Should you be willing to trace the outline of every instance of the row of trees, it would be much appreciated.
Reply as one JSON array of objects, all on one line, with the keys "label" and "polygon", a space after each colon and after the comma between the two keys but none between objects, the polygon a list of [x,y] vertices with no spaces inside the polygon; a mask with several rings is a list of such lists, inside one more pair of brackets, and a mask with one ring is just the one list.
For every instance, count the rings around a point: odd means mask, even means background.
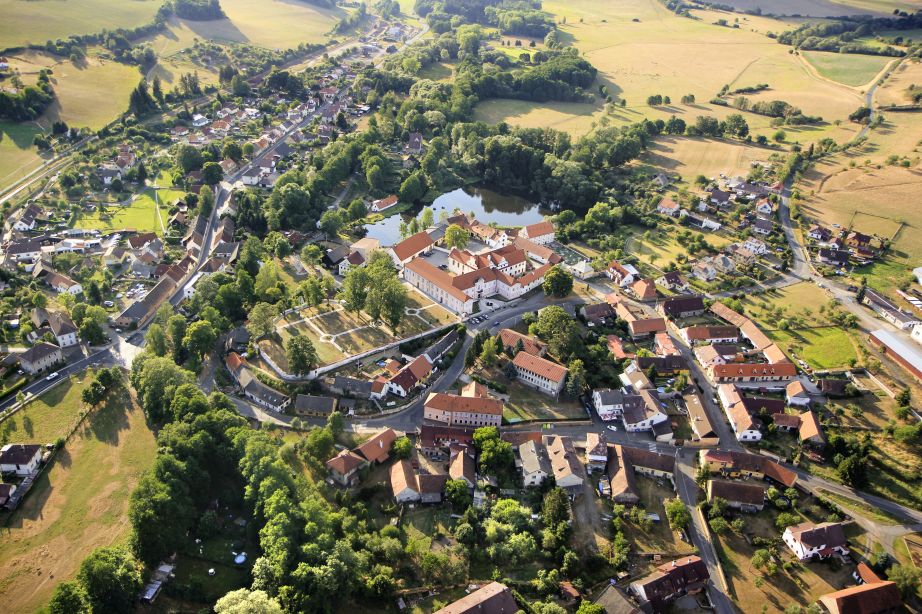
[{"label": "row of trees", "polygon": [[370,254],[368,262],[365,267],[351,267],[344,277],[340,296],[347,310],[355,313],[363,312],[370,316],[373,321],[384,321],[391,329],[396,330],[404,316],[408,300],[407,290],[399,280],[392,260],[384,251],[375,251]]}]

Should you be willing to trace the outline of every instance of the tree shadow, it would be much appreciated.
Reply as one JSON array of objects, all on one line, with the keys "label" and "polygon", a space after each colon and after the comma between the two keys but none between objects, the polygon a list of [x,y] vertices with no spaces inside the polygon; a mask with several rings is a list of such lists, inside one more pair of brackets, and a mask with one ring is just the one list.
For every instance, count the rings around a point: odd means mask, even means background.
[{"label": "tree shadow", "polygon": [[90,414],[82,430],[84,435],[91,435],[99,441],[112,445],[117,445],[122,431],[126,431],[130,428],[128,412],[129,402],[127,392],[122,388],[111,391],[104,405]]},{"label": "tree shadow", "polygon": [[204,21],[183,20],[183,24],[191,30],[194,34],[200,38],[208,40],[219,40],[248,43],[250,40],[228,17],[223,19]]},{"label": "tree shadow", "polygon": [[25,124],[9,123],[0,121],[0,143],[5,139],[10,139],[15,146],[19,149],[30,149],[33,145],[34,132],[28,128]]}]

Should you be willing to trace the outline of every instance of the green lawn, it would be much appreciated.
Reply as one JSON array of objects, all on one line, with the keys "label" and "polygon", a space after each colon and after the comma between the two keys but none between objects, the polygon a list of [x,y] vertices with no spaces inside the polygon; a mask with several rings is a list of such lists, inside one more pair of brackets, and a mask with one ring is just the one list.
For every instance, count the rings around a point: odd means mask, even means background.
[{"label": "green lawn", "polygon": [[911,277],[911,271],[913,267],[910,260],[899,260],[887,255],[884,259],[855,269],[853,277],[857,278],[866,277],[868,287],[887,294],[893,294],[895,289],[906,279]]},{"label": "green lawn", "polygon": [[[19,509],[11,515],[0,515],[4,527],[4,539],[0,541],[0,596],[8,612],[35,612],[46,603],[58,583],[73,578],[81,561],[95,548],[123,542],[130,530],[127,514],[128,499],[142,474],[154,461],[156,450],[155,439],[140,408],[129,400],[127,392],[115,395],[107,405],[91,413],[55,458],[51,467],[39,478]],[[87,377],[80,386],[75,383],[63,394],[59,391],[47,396],[27,411],[33,412],[35,435],[60,433],[64,423],[59,418],[43,417],[49,408],[66,408],[73,414],[80,391],[90,381]]]},{"label": "green lawn", "polygon": [[848,366],[849,360],[853,358],[857,359],[856,351],[847,333],[839,327],[831,326],[824,328],[791,330],[787,331],[773,330],[769,332],[769,336],[789,355],[804,360],[814,368],[827,369]]},{"label": "green lawn", "polygon": [[881,56],[846,54],[818,51],[802,51],[803,55],[817,70],[822,76],[847,85],[856,87],[864,85],[871,81],[893,58]]},{"label": "green lawn", "polygon": [[108,231],[122,229],[131,229],[140,232],[154,232],[161,236],[167,217],[166,213],[168,202],[183,195],[181,191],[171,190],[161,190],[158,196],[160,200],[160,211],[159,218],[153,189],[148,189],[134,198],[129,205],[125,206],[118,204],[110,205],[103,211],[98,208],[91,214],[82,214],[77,220],[75,226],[79,228],[97,229],[103,231]]}]

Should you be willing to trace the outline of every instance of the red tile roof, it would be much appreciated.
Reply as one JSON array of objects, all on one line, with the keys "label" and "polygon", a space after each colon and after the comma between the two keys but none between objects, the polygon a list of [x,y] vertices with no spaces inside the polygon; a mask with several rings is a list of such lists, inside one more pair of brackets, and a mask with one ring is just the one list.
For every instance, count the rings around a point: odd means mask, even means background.
[{"label": "red tile roof", "polygon": [[512,361],[515,366],[526,371],[553,382],[561,382],[566,377],[567,373],[566,367],[542,358],[523,352],[519,352]]}]

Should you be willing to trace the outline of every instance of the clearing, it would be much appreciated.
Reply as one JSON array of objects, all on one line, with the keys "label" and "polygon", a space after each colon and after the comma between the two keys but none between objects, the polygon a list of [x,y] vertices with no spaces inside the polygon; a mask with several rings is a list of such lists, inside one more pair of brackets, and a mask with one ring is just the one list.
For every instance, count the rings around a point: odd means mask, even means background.
[{"label": "clearing", "polygon": [[818,51],[802,51],[803,57],[824,77],[854,87],[863,86],[871,82],[894,58],[881,56],[837,53]]},{"label": "clearing", "polygon": [[[0,592],[7,611],[24,612],[36,611],[47,602],[57,584],[74,576],[83,558],[96,548],[120,542],[127,536],[129,529],[127,514],[128,499],[141,475],[152,463],[156,450],[154,435],[148,428],[142,410],[125,394],[115,395],[107,405],[93,412],[78,429],[35,485],[18,511],[5,517],[5,538],[0,544]],[[82,408],[78,394],[90,380],[86,374],[83,380],[74,380],[60,402],[52,405],[53,399],[46,399],[25,410],[34,417],[35,428],[54,430],[53,423],[42,416],[49,408],[73,418]]]},{"label": "clearing", "polygon": [[69,0],[65,2],[42,0],[23,2],[16,0],[0,0],[0,12],[4,17],[3,27],[0,31],[0,49],[23,46],[30,43],[41,44],[48,40],[64,39],[70,36],[96,33],[105,29],[132,28],[151,22],[163,2],[159,0],[134,0],[130,1],[98,0]]},{"label": "clearing", "polygon": [[[77,63],[64,58],[37,51],[23,51],[9,58],[11,67],[19,70],[25,83],[34,83],[41,69],[48,68],[52,69],[51,81],[57,96],[56,100],[38,121],[47,130],[54,121],[63,121],[74,127],[85,127],[96,130],[101,128],[118,117],[128,106],[130,92],[141,79],[137,67],[98,57],[91,48],[87,57]],[[100,96],[100,92],[105,92],[106,96]]]},{"label": "clearing", "polygon": [[97,208],[90,214],[82,213],[75,223],[75,227],[105,231],[124,229],[131,229],[141,232],[153,232],[162,236],[166,218],[167,204],[184,195],[184,192],[173,190],[157,190],[157,196],[159,203],[159,212],[153,189],[147,189],[140,194],[133,196],[133,200],[127,205],[117,204],[97,204]]}]

